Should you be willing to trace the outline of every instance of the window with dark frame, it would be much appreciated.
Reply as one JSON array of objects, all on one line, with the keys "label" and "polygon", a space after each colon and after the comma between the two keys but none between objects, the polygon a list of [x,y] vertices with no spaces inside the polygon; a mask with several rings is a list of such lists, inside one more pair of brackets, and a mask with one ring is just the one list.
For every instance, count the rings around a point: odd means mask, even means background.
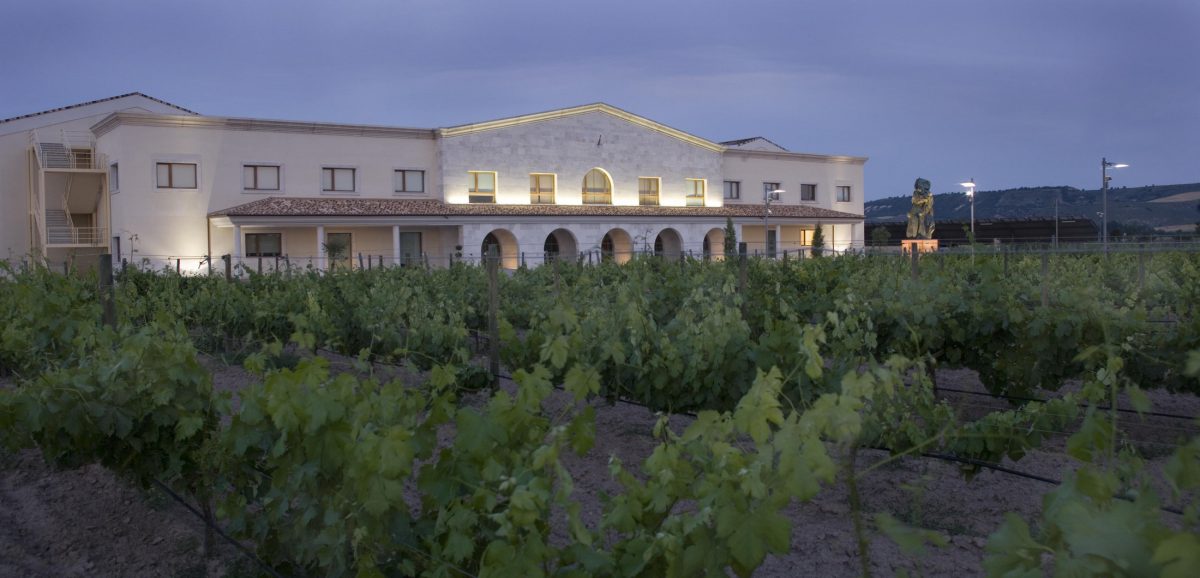
[{"label": "window with dark frame", "polygon": [[775,191],[781,189],[781,184],[777,182],[763,182],[763,198],[766,199],[768,195],[769,195]]},{"label": "window with dark frame", "polygon": [[245,233],[246,250],[245,257],[277,257],[282,255],[281,244],[281,233]]},{"label": "window with dark frame", "polygon": [[402,192],[415,193],[424,192],[424,181],[425,171],[419,170],[398,169],[394,171],[394,192]]},{"label": "window with dark frame", "polygon": [[817,184],[801,184],[801,194],[800,201],[816,201],[816,194]]},{"label": "window with dark frame", "polygon": [[109,169],[109,191],[119,191],[119,163],[111,163]]},{"label": "window with dark frame", "polygon": [[686,193],[686,206],[704,206],[706,194],[706,183],[705,179],[689,178],[685,179],[687,184]]},{"label": "window with dark frame", "polygon": [[660,178],[654,177],[641,177],[639,180],[639,204],[646,206],[656,206],[660,204]]},{"label": "window with dark frame", "polygon": [[555,174],[530,173],[530,204],[555,204]]},{"label": "window with dark frame", "polygon": [[740,181],[724,181],[724,199],[740,199]]},{"label": "window with dark frame", "polygon": [[197,163],[182,163],[160,162],[156,164],[157,188],[171,188],[192,189],[197,188]]},{"label": "window with dark frame", "polygon": [[851,198],[851,186],[837,186],[837,202],[850,202]]},{"label": "window with dark frame", "polygon": [[244,175],[244,190],[280,190],[280,167],[276,165],[243,165]]},{"label": "window with dark frame", "polygon": [[480,171],[469,171],[469,203],[495,203],[496,177],[496,172]]},{"label": "window with dark frame", "polygon": [[322,190],[329,192],[354,192],[356,189],[356,169],[352,168],[327,167],[322,169]]}]

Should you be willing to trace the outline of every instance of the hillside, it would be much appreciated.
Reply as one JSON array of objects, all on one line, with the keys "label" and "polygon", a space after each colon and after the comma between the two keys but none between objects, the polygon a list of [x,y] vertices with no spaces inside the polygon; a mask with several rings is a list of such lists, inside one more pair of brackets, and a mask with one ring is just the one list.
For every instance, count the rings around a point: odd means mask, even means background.
[{"label": "hillside", "polygon": [[[1102,205],[1100,189],[1084,190],[1066,186],[1037,187],[977,192],[975,211],[977,220],[1052,218],[1055,210],[1055,197],[1059,198],[1059,214],[1061,218],[1076,217],[1097,220]],[[1115,187],[1109,189],[1110,222],[1133,223],[1164,229],[1184,227],[1190,230],[1200,218],[1200,182],[1191,184],[1159,185],[1140,187]],[[897,221],[904,220],[911,205],[911,195],[868,201],[865,205],[865,215],[868,221]],[[943,193],[935,195],[935,218],[940,221],[967,221],[970,217],[970,203],[965,193]]]}]

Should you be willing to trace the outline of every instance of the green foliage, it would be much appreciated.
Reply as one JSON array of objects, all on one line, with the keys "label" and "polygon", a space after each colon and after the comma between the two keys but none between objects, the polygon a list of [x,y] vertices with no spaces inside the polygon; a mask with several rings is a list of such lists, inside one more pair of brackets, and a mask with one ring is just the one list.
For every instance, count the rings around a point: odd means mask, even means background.
[{"label": "green foliage", "polygon": [[818,258],[822,256],[824,251],[825,243],[824,239],[823,228],[820,222],[818,222],[813,233],[811,241],[811,254],[814,258]]},{"label": "green foliage", "polygon": [[727,217],[727,221],[724,230],[724,256],[729,257],[737,254],[738,250],[738,241],[736,231],[731,217]]}]

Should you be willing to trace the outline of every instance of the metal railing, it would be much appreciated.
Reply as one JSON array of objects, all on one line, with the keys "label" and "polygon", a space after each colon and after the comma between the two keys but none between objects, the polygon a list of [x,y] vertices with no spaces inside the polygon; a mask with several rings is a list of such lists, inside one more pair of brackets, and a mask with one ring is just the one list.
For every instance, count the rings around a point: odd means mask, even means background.
[{"label": "metal railing", "polygon": [[75,227],[71,226],[63,227],[47,227],[47,246],[62,245],[80,245],[95,246],[107,244],[107,228],[99,227]]}]

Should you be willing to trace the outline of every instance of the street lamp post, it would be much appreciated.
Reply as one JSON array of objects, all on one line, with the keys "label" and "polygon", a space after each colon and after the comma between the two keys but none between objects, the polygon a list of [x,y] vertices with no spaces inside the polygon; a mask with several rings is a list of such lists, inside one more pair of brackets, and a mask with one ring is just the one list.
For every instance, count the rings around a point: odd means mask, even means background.
[{"label": "street lamp post", "polygon": [[975,199],[976,183],[972,177],[969,181],[960,183],[960,185],[968,189],[967,193],[966,193],[970,200],[970,230],[973,244],[975,238]]},{"label": "street lamp post", "polygon": [[785,191],[782,189],[775,189],[770,191],[764,191],[764,239],[765,251],[767,258],[774,258],[774,252],[770,240],[770,229],[769,225],[770,205],[771,201],[778,201]]},{"label": "street lamp post", "polygon": [[1107,168],[1126,168],[1129,164],[1109,162],[1106,158],[1102,157],[1101,168],[1102,166],[1102,225],[1101,230],[1103,249],[1107,253],[1108,242],[1107,223],[1108,218],[1107,199],[1108,184],[1111,179],[1107,174]]}]

